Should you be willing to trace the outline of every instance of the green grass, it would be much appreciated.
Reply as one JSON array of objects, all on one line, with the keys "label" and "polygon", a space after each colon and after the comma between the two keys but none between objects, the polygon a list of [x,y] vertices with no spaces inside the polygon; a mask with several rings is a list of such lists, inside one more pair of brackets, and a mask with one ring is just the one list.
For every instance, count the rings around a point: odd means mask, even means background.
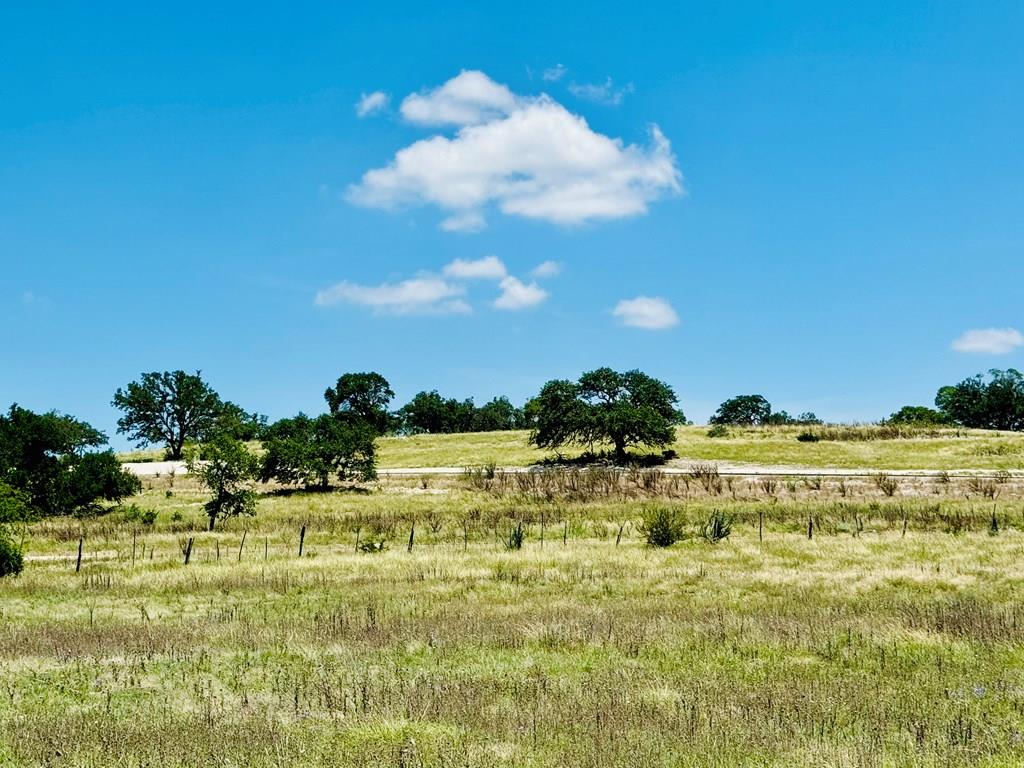
[{"label": "green grass", "polygon": [[[0,580],[0,766],[308,766],[1017,766],[1024,761],[1021,551],[1024,547],[1021,486],[1004,483],[996,500],[974,498],[963,482],[903,484],[895,498],[883,497],[873,483],[797,485],[771,495],[751,481],[710,492],[680,483],[648,489],[639,473],[609,486],[538,488],[494,483],[485,491],[460,478],[381,482],[360,491],[262,496],[257,518],[229,520],[214,534],[203,532],[202,495],[191,478],[151,478],[136,504],[159,511],[154,527],[137,527],[118,512],[86,521],[60,518],[39,522],[29,531],[29,566],[21,578]],[[670,504],[681,514],[690,538],[664,551],[643,546],[638,523],[651,504]],[[713,546],[694,534],[714,509],[734,517],[731,539]],[[500,540],[520,520],[527,533],[522,551],[506,551]],[[383,554],[357,554],[355,542],[371,535],[390,542]],[[186,537],[196,538],[192,564],[183,566],[179,546]],[[84,570],[73,572],[79,535],[85,535]],[[304,558],[297,558],[299,526],[308,526]],[[1001,524],[998,536],[986,533],[993,508]]]},{"label": "green grass", "polygon": [[[1014,469],[1024,465],[1024,434],[975,430],[941,429],[932,437],[803,443],[795,439],[806,427],[729,428],[729,438],[708,438],[706,426],[677,427],[677,437],[671,448],[681,457],[674,464],[685,466],[691,461],[709,461],[809,467],[864,468],[895,470],[920,469]],[[383,468],[479,466],[491,461],[501,466],[526,466],[555,456],[555,452],[536,449],[528,444],[528,431],[382,437],[378,442],[379,466]],[[158,461],[164,457],[161,449],[120,453],[122,461]],[[571,457],[580,454],[581,448],[566,447],[564,454]]]},{"label": "green grass", "polygon": [[[730,428],[730,437],[709,439],[706,427],[690,426],[677,428],[677,439],[671,447],[682,459],[676,463],[686,464],[690,460],[815,467],[896,469],[1012,469],[1024,465],[1024,434],[989,432],[977,430],[942,430],[939,437],[882,440],[800,442],[796,439],[805,427]],[[527,431],[452,435],[426,435],[384,438],[379,443],[380,467],[398,467],[477,466],[492,460],[501,466],[525,466],[555,455],[529,446]],[[580,452],[566,449],[566,456]]]}]

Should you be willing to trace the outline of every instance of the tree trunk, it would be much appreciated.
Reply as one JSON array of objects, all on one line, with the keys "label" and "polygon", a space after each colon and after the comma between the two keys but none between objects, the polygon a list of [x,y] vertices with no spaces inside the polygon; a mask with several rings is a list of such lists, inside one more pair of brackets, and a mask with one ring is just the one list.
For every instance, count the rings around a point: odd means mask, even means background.
[{"label": "tree trunk", "polygon": [[622,437],[613,438],[614,444],[615,458],[616,464],[624,464],[627,458],[625,441]]},{"label": "tree trunk", "polygon": [[215,528],[216,519],[216,515],[209,515],[209,524],[208,531],[213,532]]}]

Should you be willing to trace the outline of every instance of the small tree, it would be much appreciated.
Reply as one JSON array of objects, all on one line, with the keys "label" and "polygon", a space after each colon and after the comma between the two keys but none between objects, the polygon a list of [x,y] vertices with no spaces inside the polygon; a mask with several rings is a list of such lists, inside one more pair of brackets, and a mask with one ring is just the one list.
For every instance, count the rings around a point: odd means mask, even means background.
[{"label": "small tree", "polygon": [[209,519],[209,530],[213,532],[218,519],[243,515],[254,515],[256,510],[256,494],[251,485],[258,477],[259,461],[241,441],[222,435],[215,438],[203,448],[203,461],[199,460],[197,451],[188,456],[187,465],[190,473],[196,475],[202,485],[211,493],[212,498],[203,505]]},{"label": "small tree", "polygon": [[729,399],[722,403],[710,420],[710,424],[716,424],[740,426],[751,426],[769,423],[772,415],[771,404],[762,395],[741,395]]},{"label": "small tree", "polygon": [[139,381],[129,383],[124,390],[118,388],[113,398],[112,405],[125,413],[118,421],[118,431],[137,441],[139,446],[162,443],[166,444],[169,459],[181,460],[186,441],[203,441],[213,433],[224,406],[219,396],[201,377],[198,370],[194,375],[178,370],[171,372],[157,372],[143,373]]},{"label": "small tree", "polygon": [[527,406],[526,415],[532,427],[530,442],[542,448],[557,448],[570,443],[589,445],[605,441],[612,444],[616,461],[625,462],[627,447],[636,445],[663,446],[675,439],[674,426],[679,418],[676,395],[670,386],[639,371],[617,372],[609,368],[601,368],[582,375],[578,381],[556,380],[548,382]]}]

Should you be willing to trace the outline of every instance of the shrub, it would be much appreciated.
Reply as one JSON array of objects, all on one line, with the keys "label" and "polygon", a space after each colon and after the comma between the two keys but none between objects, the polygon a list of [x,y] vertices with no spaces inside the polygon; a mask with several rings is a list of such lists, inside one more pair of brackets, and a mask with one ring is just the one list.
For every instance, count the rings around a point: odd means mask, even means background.
[{"label": "shrub", "polygon": [[0,578],[10,575],[17,575],[23,570],[24,564],[21,546],[12,539],[6,531],[0,529]]},{"label": "shrub", "polygon": [[701,529],[701,536],[710,544],[716,544],[721,541],[729,538],[731,534],[731,529],[732,519],[721,511],[715,510]]},{"label": "shrub", "polygon": [[801,442],[818,442],[821,438],[816,434],[810,431],[801,432],[797,437],[797,440]]},{"label": "shrub", "polygon": [[729,429],[723,424],[717,424],[707,431],[707,437],[712,438],[724,438],[729,436]]},{"label": "shrub", "polygon": [[132,504],[124,508],[122,515],[124,521],[129,522],[138,523],[147,526],[151,526],[156,522],[157,516],[157,511],[152,509],[143,509],[134,504]]},{"label": "shrub", "polygon": [[521,550],[525,539],[525,534],[522,521],[519,521],[516,526],[511,529],[508,536],[504,541],[505,548],[511,550]]},{"label": "shrub", "polygon": [[899,483],[897,479],[890,476],[884,473],[880,473],[874,476],[874,481],[879,490],[883,492],[886,496],[890,497],[894,496],[899,487]]},{"label": "shrub", "polygon": [[652,508],[645,512],[640,530],[649,546],[663,548],[668,547],[685,538],[685,532],[678,511],[664,506],[660,506]]},{"label": "shrub", "polygon": [[387,542],[384,538],[380,537],[378,538],[370,538],[359,542],[358,547],[359,551],[368,554],[375,554],[384,552],[387,548]]}]

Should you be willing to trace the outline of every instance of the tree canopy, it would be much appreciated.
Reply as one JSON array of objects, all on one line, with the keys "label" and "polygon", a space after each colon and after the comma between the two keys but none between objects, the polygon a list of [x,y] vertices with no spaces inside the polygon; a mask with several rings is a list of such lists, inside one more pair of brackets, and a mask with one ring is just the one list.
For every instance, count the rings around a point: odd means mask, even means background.
[{"label": "tree canopy", "polygon": [[388,428],[392,420],[386,408],[393,394],[388,382],[377,373],[359,373],[342,375],[335,386],[327,389],[324,396],[331,412],[314,417],[303,414],[279,420],[264,431],[264,455],[260,477],[265,483],[273,479],[283,483],[326,489],[333,480],[370,480],[376,476],[375,439]]},{"label": "tree canopy", "polygon": [[733,426],[754,426],[768,423],[772,413],[771,405],[766,398],[758,394],[735,396],[723,402],[711,418],[709,423]]},{"label": "tree canopy", "polygon": [[987,379],[982,373],[968,378],[955,385],[943,387],[938,391],[935,401],[937,408],[956,424],[971,428],[1024,431],[1024,375],[1014,369],[1001,370],[991,369]]},{"label": "tree canopy", "polygon": [[377,372],[348,373],[341,376],[334,387],[329,387],[324,394],[331,414],[345,421],[360,422],[373,428],[377,433],[382,434],[388,431],[392,420],[387,407],[394,395],[387,380]]},{"label": "tree canopy", "polygon": [[625,461],[627,448],[635,445],[664,446],[674,441],[674,425],[681,420],[682,414],[676,409],[677,397],[670,386],[637,370],[620,373],[607,367],[582,374],[578,381],[554,380],[545,384],[538,396],[527,404],[526,414],[531,427],[530,442],[542,448],[559,448],[566,444],[593,445],[600,442],[612,443],[616,460]]},{"label": "tree canopy", "polygon": [[953,423],[948,415],[935,409],[924,406],[914,406],[908,405],[902,407],[887,418],[884,423],[895,425],[945,425]]},{"label": "tree canopy", "polygon": [[175,460],[181,459],[186,441],[203,441],[213,433],[224,406],[218,394],[202,379],[199,370],[194,375],[178,370],[170,372],[151,372],[142,374],[139,381],[129,383],[125,389],[117,389],[111,404],[125,414],[118,421],[118,432],[125,434],[141,446],[163,443],[167,446],[168,457]]},{"label": "tree canopy", "polygon": [[415,395],[412,400],[396,412],[399,430],[408,434],[428,433],[433,434],[443,434],[520,429],[525,426],[523,410],[515,406],[505,397],[496,397],[478,408],[470,397],[461,401],[454,398],[444,398],[435,390],[428,392],[424,391]]},{"label": "tree canopy", "polygon": [[13,404],[6,415],[0,416],[0,481],[26,495],[32,508],[42,515],[75,514],[93,510],[100,501],[118,501],[138,491],[141,486],[138,479],[124,471],[113,452],[91,450],[107,444],[105,435],[86,423],[55,412],[38,414]]},{"label": "tree canopy", "polygon": [[806,412],[794,417],[784,410],[774,412],[768,400],[760,394],[742,395],[731,398],[722,403],[709,421],[712,425],[733,426],[785,425],[801,425],[822,424],[821,420],[812,412]]}]

